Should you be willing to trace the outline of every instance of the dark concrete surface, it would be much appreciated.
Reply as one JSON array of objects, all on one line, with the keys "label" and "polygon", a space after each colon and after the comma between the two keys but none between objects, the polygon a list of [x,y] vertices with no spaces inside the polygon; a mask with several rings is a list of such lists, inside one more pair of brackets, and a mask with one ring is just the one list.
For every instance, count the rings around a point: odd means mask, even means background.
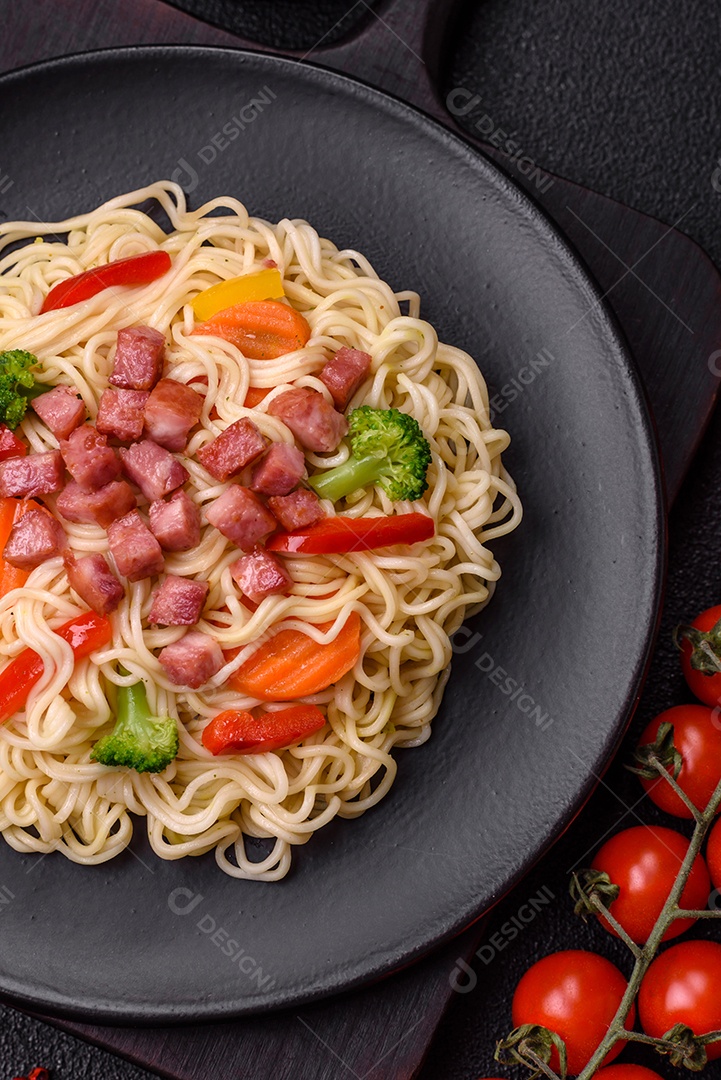
[{"label": "dark concrete surface", "polygon": [[[721,151],[718,120],[721,101],[717,11],[700,0],[688,0],[682,5],[666,0],[607,0],[593,6],[578,0],[487,0],[464,5],[447,62],[446,87],[463,86],[482,98],[468,123],[486,116],[511,134],[540,165],[654,215],[690,234],[721,265],[721,183],[714,177]],[[669,580],[662,629],[649,680],[629,736],[596,795],[551,854],[492,916],[488,937],[498,932],[505,947],[477,960],[478,988],[453,1002],[422,1075],[422,1080],[468,1080],[501,1073],[492,1060],[494,1040],[510,1027],[510,998],[517,978],[535,958],[559,948],[596,948],[628,970],[624,948],[597,927],[575,922],[566,895],[568,869],[586,863],[607,832],[643,821],[662,821],[623,766],[641,728],[658,711],[688,699],[669,637],[673,625],[721,598],[721,418],[713,421],[672,517]],[[350,6],[350,0],[181,0],[175,5],[262,42],[307,49],[326,33],[337,37],[361,12],[357,4],[346,23],[337,25]],[[0,1080],[9,1080],[39,1064],[51,1068],[53,1080],[137,1080],[150,1075],[9,1009],[0,1008]],[[554,898],[514,940],[501,928],[541,889]],[[624,1055],[671,1077],[675,1073],[651,1052],[643,1050]],[[719,937],[718,928],[706,926],[694,934]],[[713,1080],[721,1075],[718,1062],[703,1074]],[[338,1080],[349,1074],[339,1065]]]}]

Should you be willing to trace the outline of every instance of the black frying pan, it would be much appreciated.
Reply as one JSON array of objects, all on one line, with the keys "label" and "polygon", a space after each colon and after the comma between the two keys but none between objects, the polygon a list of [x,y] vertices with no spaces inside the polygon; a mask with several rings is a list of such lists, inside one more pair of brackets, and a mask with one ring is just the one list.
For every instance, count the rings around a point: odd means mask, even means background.
[{"label": "black frying pan", "polygon": [[[498,418],[514,436],[507,460],[526,506],[525,523],[496,549],[505,572],[493,604],[460,635],[448,689],[429,744],[399,755],[399,777],[388,798],[356,822],[334,822],[297,853],[292,875],[276,886],[224,878],[210,857],[174,863],[159,862],[139,837],[126,855],[101,868],[84,869],[57,857],[24,857],[0,847],[0,882],[14,897],[3,909],[0,993],[26,1006],[96,1020],[163,1022],[228,1016],[304,1001],[366,982],[419,956],[473,920],[517,881],[575,815],[606,765],[637,694],[655,625],[662,568],[663,515],[656,452],[639,386],[619,334],[582,267],[542,215],[494,166],[415,111],[348,79],[279,59],[224,50],[156,48],[99,53],[43,65],[1,79],[0,146],[14,173],[0,205],[6,217],[60,218],[157,177],[175,175],[187,185],[193,205],[217,193],[232,193],[266,219],[302,215],[339,244],[363,250],[396,288],[416,288],[441,337],[472,352],[492,384]],[[250,99],[269,99],[236,138],[214,156],[200,153]]]}]

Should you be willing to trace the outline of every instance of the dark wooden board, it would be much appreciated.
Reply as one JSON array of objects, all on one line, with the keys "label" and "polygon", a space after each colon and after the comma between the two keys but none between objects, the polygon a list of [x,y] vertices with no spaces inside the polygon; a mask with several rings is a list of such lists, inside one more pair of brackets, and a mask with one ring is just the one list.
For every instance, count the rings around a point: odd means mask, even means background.
[{"label": "dark wooden board", "polygon": [[479,943],[483,923],[478,923],[428,958],[364,990],[295,1010],[239,1019],[233,1023],[148,1029],[100,1027],[44,1017],[40,1018],[172,1080],[207,1080],[211,1077],[226,1080],[337,1080],[355,1077],[365,1080],[413,1080],[453,993],[452,982],[466,983],[459,960],[470,961]]},{"label": "dark wooden board", "polygon": [[[613,201],[513,159],[480,142],[478,146],[509,170],[560,226],[583,257],[621,323],[643,377],[658,427],[670,502],[675,498],[711,411],[717,386],[715,354],[721,331],[719,277],[704,253],[681,233]],[[213,1075],[261,1080],[303,1076],[303,1080],[324,1080],[344,1076],[411,1078],[416,1073],[452,993],[452,978],[459,957],[470,957],[483,937],[480,923],[426,960],[365,990],[298,1010],[222,1025],[151,1030],[107,1028],[56,1021],[61,1027],[175,1080],[196,1080]],[[52,56],[110,45],[171,42],[228,45],[252,45],[182,14],[157,0],[37,0],[31,9],[2,0],[4,31],[0,44],[0,72]],[[453,129],[456,124],[436,97],[435,88],[451,4],[435,4],[430,0],[398,0],[382,5],[341,45],[313,50],[307,59],[356,75],[423,108]]]},{"label": "dark wooden board", "polygon": [[[709,417],[718,386],[718,307],[721,279],[705,253],[681,231],[545,171],[520,153],[510,157],[474,135],[473,125],[459,126],[473,101],[465,92],[445,103],[438,97],[437,86],[446,41],[459,0],[381,0],[344,42],[326,47],[322,43],[295,58],[353,75],[420,108],[496,160],[537,201],[571,241],[598,282],[608,304],[622,326],[645,382],[664,460],[668,501],[673,502]],[[30,7],[7,0],[0,0],[4,31],[0,41],[0,71],[8,71],[39,60],[89,49],[131,44],[186,43],[255,48],[256,44],[201,22],[159,0],[38,0]]]}]

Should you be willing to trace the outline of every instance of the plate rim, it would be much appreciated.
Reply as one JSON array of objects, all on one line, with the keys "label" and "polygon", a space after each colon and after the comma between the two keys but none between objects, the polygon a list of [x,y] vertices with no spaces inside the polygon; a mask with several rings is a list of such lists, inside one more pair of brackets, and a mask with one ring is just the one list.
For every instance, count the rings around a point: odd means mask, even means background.
[{"label": "plate rim", "polygon": [[0,91],[43,72],[120,60],[128,61],[185,55],[220,56],[241,64],[252,61],[273,65],[285,72],[318,81],[326,88],[334,83],[346,88],[351,96],[366,95],[376,107],[384,108],[402,122],[409,113],[412,123],[426,128],[429,138],[441,138],[462,152],[473,166],[480,163],[490,183],[514,201],[546,243],[553,245],[555,257],[590,301],[602,323],[597,332],[613,347],[614,378],[625,377],[634,394],[633,408],[641,422],[634,427],[639,447],[644,449],[653,479],[654,522],[653,547],[653,584],[641,648],[629,677],[623,708],[572,800],[566,800],[564,812],[541,842],[517,864],[515,872],[507,877],[504,890],[488,906],[463,914],[429,940],[403,951],[402,961],[373,962],[349,978],[327,977],[323,987],[275,994],[273,1003],[247,1004],[244,998],[207,1005],[201,1002],[191,1009],[184,1005],[113,1004],[110,1008],[86,1005],[49,992],[36,994],[2,988],[3,999],[32,1011],[42,1009],[55,1015],[85,1022],[136,1023],[147,1026],[195,1021],[212,1023],[250,1015],[261,1015],[358,989],[423,958],[488,914],[550,850],[586,805],[631,721],[648,669],[660,625],[667,562],[666,503],[659,447],[648,397],[621,325],[580,254],[533,196],[512,179],[495,160],[461,135],[401,98],[367,82],[316,63],[254,49],[197,44],[135,44],[77,51],[60,57],[44,59],[0,74]]}]

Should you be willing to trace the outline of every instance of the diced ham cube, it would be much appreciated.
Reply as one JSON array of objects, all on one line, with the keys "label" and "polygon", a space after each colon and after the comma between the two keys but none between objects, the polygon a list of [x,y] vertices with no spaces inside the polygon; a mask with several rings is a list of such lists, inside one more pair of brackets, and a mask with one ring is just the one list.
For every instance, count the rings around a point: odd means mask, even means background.
[{"label": "diced ham cube", "polygon": [[149,396],[149,392],[140,390],[108,388],[101,395],[96,422],[97,430],[122,441],[130,442],[141,438],[144,425],[144,409]]},{"label": "diced ham cube", "polygon": [[160,499],[185,483],[189,475],[185,467],[169,452],[147,438],[119,451],[123,469],[130,480],[138,486],[148,501],[152,501]]},{"label": "diced ham cube", "polygon": [[163,553],[158,542],[145,524],[139,513],[135,509],[118,520],[111,523],[108,529],[108,543],[119,572],[133,582],[162,572],[164,567]]},{"label": "diced ham cube", "polygon": [[84,402],[75,391],[64,385],[60,385],[39,396],[31,401],[31,406],[43,422],[58,440],[67,439],[71,432],[83,422],[86,416],[86,412]]},{"label": "diced ham cube", "polygon": [[145,427],[146,435],[158,444],[171,451],[182,451],[186,447],[190,430],[199,420],[204,402],[203,397],[192,388],[170,379],[161,379],[152,391],[145,406]]},{"label": "diced ham cube", "polygon": [[253,422],[246,418],[242,418],[231,425],[210,443],[199,449],[197,456],[204,468],[216,479],[224,481],[238,474],[246,466],[258,458],[266,449],[267,441]]},{"label": "diced ham cube", "polygon": [[296,487],[305,474],[305,459],[303,454],[295,445],[284,443],[273,443],[263,458],[252,469],[250,488],[258,493],[270,496],[286,495]]},{"label": "diced ham cube", "polygon": [[74,481],[70,481],[58,496],[56,503],[57,511],[67,520],[75,523],[96,524],[106,529],[115,520],[125,515],[136,507],[136,498],[128,483],[122,480],[112,482],[93,492],[86,492]]},{"label": "diced ham cube", "polygon": [[306,489],[300,489],[288,495],[273,497],[268,500],[269,507],[279,523],[288,532],[298,529],[308,527],[323,519],[325,515],[318,496],[313,492]]},{"label": "diced ham cube", "polygon": [[113,370],[109,380],[112,385],[120,388],[150,391],[161,377],[164,357],[165,341],[163,334],[147,326],[136,326],[118,331]]},{"label": "diced ham cube", "polygon": [[0,462],[0,496],[26,498],[55,492],[62,488],[64,477],[63,461],[60,451],[50,451],[42,453],[31,453],[26,457],[11,458]]},{"label": "diced ham cube", "polygon": [[157,657],[163,667],[169,680],[174,684],[196,689],[202,686],[223,667],[225,661],[221,649],[215,640],[202,632],[190,630],[181,639],[165,647]]},{"label": "diced ham cube", "polygon": [[10,458],[23,457],[27,454],[27,447],[25,443],[15,435],[13,431],[4,424],[0,424],[0,462]]},{"label": "diced ham cube", "polygon": [[120,473],[120,463],[115,452],[107,443],[107,437],[90,425],[86,424],[71,432],[67,440],[61,441],[60,449],[67,468],[76,482],[86,491],[95,491],[117,479]]},{"label": "diced ham cube", "polygon": [[116,610],[124,596],[124,588],[109,566],[104,556],[98,552],[77,559],[70,553],[64,557],[66,572],[70,586],[91,609],[102,615],[106,615]]},{"label": "diced ham cube", "polygon": [[5,561],[18,568],[30,570],[58,554],[66,546],[66,536],[61,524],[48,512],[42,509],[28,509],[12,527],[3,554]]},{"label": "diced ham cube", "polygon": [[223,494],[212,502],[206,509],[207,520],[238,547],[248,551],[277,527],[274,517],[253,492],[241,486],[231,485]]},{"label": "diced ham cube", "polygon": [[231,576],[245,596],[257,604],[265,597],[272,594],[283,593],[292,585],[292,580],[279,560],[271,553],[261,548],[257,548],[242,557],[229,566]]},{"label": "diced ham cube", "polygon": [[319,375],[320,379],[329,390],[337,409],[344,411],[349,401],[367,377],[370,371],[372,360],[371,356],[363,351],[346,347],[342,347],[324,366]]},{"label": "diced ham cube", "polygon": [[342,438],[348,432],[348,425],[345,417],[331,406],[321,393],[313,389],[296,387],[281,394],[270,402],[267,412],[281,419],[305,448],[315,452],[333,451],[337,448]]},{"label": "diced ham cube", "polygon": [[169,575],[154,593],[152,606],[148,618],[149,623],[168,626],[195,625],[198,621],[209,590],[209,584],[205,582]]},{"label": "diced ham cube", "polygon": [[200,512],[198,506],[184,490],[175,492],[168,501],[158,500],[151,503],[149,510],[150,528],[162,547],[167,551],[179,552],[189,550],[198,545],[200,540]]}]

